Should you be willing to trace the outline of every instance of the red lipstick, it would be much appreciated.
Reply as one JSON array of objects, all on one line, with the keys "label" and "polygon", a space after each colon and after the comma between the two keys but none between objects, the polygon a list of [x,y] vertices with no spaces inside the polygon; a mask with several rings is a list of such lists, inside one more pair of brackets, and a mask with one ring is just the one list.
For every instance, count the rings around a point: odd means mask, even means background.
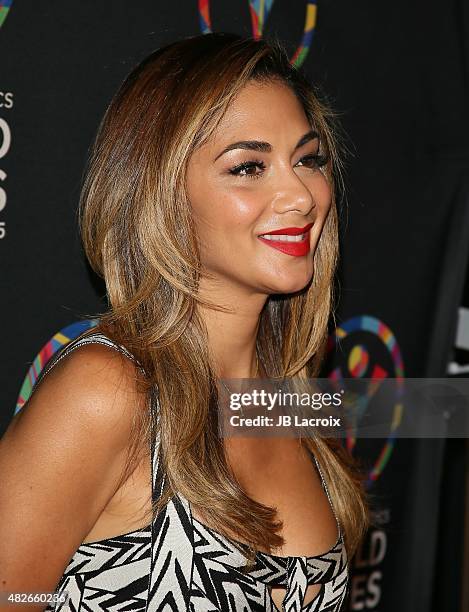
[{"label": "red lipstick", "polygon": [[[309,231],[313,225],[313,223],[311,223],[302,228],[294,227],[283,228],[259,235],[258,238],[265,244],[286,254],[299,257],[307,255],[310,249],[310,236]],[[290,239],[282,240],[281,238],[271,239],[265,237],[266,236],[290,236],[295,237],[304,235],[302,239]]]}]

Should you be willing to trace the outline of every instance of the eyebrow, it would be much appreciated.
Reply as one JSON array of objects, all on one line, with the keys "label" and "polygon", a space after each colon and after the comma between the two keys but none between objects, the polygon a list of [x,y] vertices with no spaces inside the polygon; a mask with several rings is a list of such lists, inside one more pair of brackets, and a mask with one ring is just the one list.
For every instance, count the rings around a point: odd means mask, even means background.
[{"label": "eyebrow", "polygon": [[[260,152],[272,152],[272,145],[269,143],[264,141],[250,140],[244,140],[229,144],[219,153],[214,160],[215,161],[220,157],[229,151],[235,149],[243,149],[252,150]],[[295,146],[295,150],[299,148],[311,140],[319,137],[318,132],[313,129],[303,135],[299,140]]]}]

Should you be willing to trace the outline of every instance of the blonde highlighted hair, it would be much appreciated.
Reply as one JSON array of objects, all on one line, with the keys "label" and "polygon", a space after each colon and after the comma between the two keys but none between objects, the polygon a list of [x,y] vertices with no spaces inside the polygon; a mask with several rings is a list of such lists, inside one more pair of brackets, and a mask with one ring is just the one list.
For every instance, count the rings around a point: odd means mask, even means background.
[{"label": "blonde highlighted hair", "polygon": [[[157,431],[166,484],[162,497],[152,506],[153,517],[177,491],[212,521],[225,536],[235,533],[254,550],[275,548],[283,544],[275,510],[251,499],[240,486],[227,463],[223,442],[218,433],[215,365],[210,360],[207,334],[197,305],[224,309],[204,301],[197,291],[201,270],[199,250],[185,187],[186,168],[192,153],[210,138],[231,101],[249,81],[286,83],[299,99],[329,158],[324,170],[332,185],[333,202],[315,253],[314,277],[306,289],[295,294],[269,296],[262,311],[255,347],[265,377],[317,377],[324,355],[329,321],[333,310],[333,282],[338,256],[338,226],[335,190],[340,163],[333,128],[333,115],[319,99],[305,77],[291,64],[281,44],[275,41],[251,39],[220,33],[187,38],[154,51],[130,73],[112,100],[101,123],[92,151],[80,201],[79,217],[84,248],[92,268],[105,280],[110,309],[100,317],[100,329],[132,352],[143,366],[142,387],[158,406]],[[343,530],[349,555],[353,554],[368,524],[368,510],[358,467],[337,440],[316,438],[303,440],[318,458]],[[135,441],[151,438],[150,414],[142,413],[135,428]]]}]

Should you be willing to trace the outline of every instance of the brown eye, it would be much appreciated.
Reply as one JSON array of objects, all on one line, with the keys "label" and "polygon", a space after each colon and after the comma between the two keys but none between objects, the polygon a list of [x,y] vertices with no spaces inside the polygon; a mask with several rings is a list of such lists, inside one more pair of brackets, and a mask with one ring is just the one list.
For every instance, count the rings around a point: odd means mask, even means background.
[{"label": "brown eye", "polygon": [[240,176],[254,178],[259,178],[262,172],[258,173],[254,172],[257,167],[262,171],[265,169],[265,164],[260,160],[250,160],[252,161],[245,162],[229,170],[230,174],[237,176]]},{"label": "brown eye", "polygon": [[312,169],[316,169],[323,166],[327,163],[328,159],[327,155],[315,154],[310,154],[302,157],[300,161],[304,166]]}]

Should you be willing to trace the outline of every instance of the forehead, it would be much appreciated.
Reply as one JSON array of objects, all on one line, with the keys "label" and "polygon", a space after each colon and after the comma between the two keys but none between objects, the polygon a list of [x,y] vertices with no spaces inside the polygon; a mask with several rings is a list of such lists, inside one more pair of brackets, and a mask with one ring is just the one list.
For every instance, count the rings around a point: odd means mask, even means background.
[{"label": "forehead", "polygon": [[267,135],[278,134],[285,132],[293,133],[293,138],[300,132],[302,133],[310,127],[309,123],[302,105],[290,87],[283,83],[277,81],[265,83],[250,80],[237,95],[230,104],[212,136],[212,140],[220,142],[241,136],[252,137],[255,132],[256,137],[263,137],[267,140]]}]

